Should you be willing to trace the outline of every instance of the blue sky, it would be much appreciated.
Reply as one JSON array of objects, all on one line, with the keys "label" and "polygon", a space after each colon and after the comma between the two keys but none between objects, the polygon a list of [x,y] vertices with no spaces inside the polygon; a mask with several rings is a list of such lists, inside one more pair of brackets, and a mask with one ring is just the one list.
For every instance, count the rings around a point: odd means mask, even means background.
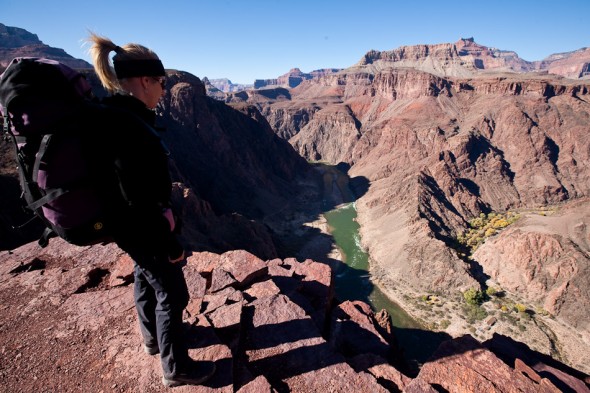
[{"label": "blue sky", "polygon": [[166,67],[188,71],[199,77],[228,78],[235,83],[253,83],[254,79],[276,78],[295,66],[306,72],[322,68],[343,68],[353,65],[369,50],[390,50],[405,45],[454,42],[463,37],[474,37],[479,44],[517,52],[525,60],[540,60],[554,53],[570,51],[590,46],[590,36],[587,32],[590,9],[590,0],[510,0],[471,1],[301,0],[296,1],[266,0],[157,0],[109,0],[90,1],[80,0],[0,0],[0,23],[25,29],[37,35],[45,44],[63,49],[71,55],[89,61],[83,42],[88,30],[107,36],[120,45],[130,42],[140,43],[156,51]]}]

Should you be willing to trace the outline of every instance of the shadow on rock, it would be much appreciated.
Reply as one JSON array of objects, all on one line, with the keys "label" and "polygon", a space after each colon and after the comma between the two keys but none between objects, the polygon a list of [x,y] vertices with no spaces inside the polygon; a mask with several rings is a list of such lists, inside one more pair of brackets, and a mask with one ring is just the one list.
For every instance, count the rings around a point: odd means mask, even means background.
[{"label": "shadow on rock", "polygon": [[545,354],[536,351],[530,348],[526,344],[516,341],[509,337],[495,333],[492,338],[483,343],[484,346],[493,352],[508,365],[513,365],[518,364],[518,359],[530,367],[541,377],[547,379],[563,392],[572,392],[583,391],[580,382],[584,380],[587,390],[590,386],[590,377],[586,374],[571,367]]},{"label": "shadow on rock", "polygon": [[399,369],[409,376],[414,377],[418,374],[422,365],[429,361],[435,352],[443,342],[453,338],[445,332],[435,332],[422,329],[403,328],[393,327],[393,333],[399,345],[400,350],[404,360]]}]

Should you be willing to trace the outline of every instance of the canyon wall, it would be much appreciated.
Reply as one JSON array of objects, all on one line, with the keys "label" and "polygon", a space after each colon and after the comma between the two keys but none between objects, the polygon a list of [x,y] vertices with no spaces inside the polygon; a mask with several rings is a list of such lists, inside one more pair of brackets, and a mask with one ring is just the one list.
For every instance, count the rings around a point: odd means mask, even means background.
[{"label": "canyon wall", "polygon": [[[511,229],[489,240],[472,256],[467,257],[456,248],[458,236],[469,228],[469,221],[483,213],[515,211],[526,217],[537,208],[548,208],[560,217],[574,202],[588,209],[590,192],[590,84],[582,80],[568,79],[548,74],[503,72],[446,73],[465,76],[446,76],[402,63],[409,59],[416,63],[436,63],[437,59],[453,63],[460,52],[454,45],[403,48],[388,55],[395,66],[384,66],[383,55],[371,54],[371,59],[337,73],[303,83],[278,99],[251,94],[244,101],[257,106],[279,135],[285,137],[306,159],[334,164],[347,163],[350,177],[361,177],[370,181],[369,191],[356,201],[363,245],[372,257],[371,271],[373,278],[385,288],[403,288],[407,294],[438,293],[449,298],[471,287],[484,289],[489,285],[498,285],[533,308],[545,309],[568,326],[575,327],[586,338],[590,332],[585,321],[590,320],[588,308],[574,306],[590,302],[587,244],[588,215],[569,216],[586,243],[573,239],[575,231],[554,227],[550,236],[518,222]],[[552,243],[551,259],[542,247]]]}]

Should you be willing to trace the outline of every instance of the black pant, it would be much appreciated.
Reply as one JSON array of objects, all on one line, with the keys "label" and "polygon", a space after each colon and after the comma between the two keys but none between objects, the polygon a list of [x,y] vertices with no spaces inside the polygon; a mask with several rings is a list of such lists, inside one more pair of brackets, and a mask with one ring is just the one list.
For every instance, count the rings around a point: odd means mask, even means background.
[{"label": "black pant", "polygon": [[181,371],[188,362],[189,357],[182,326],[182,313],[188,302],[189,296],[181,265],[169,263],[167,256],[160,256],[146,255],[140,252],[127,251],[135,263],[135,279],[134,294],[141,332],[145,343],[150,346],[158,344],[164,376],[170,377]]}]

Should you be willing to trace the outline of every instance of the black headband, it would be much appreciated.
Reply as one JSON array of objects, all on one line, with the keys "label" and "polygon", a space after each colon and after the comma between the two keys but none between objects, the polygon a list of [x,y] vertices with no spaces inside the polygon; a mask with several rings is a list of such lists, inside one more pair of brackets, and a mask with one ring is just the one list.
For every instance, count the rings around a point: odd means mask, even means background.
[{"label": "black headband", "polygon": [[142,59],[140,60],[130,60],[114,61],[115,72],[118,79],[122,79],[130,77],[149,76],[166,76],[162,62],[158,59]]}]

